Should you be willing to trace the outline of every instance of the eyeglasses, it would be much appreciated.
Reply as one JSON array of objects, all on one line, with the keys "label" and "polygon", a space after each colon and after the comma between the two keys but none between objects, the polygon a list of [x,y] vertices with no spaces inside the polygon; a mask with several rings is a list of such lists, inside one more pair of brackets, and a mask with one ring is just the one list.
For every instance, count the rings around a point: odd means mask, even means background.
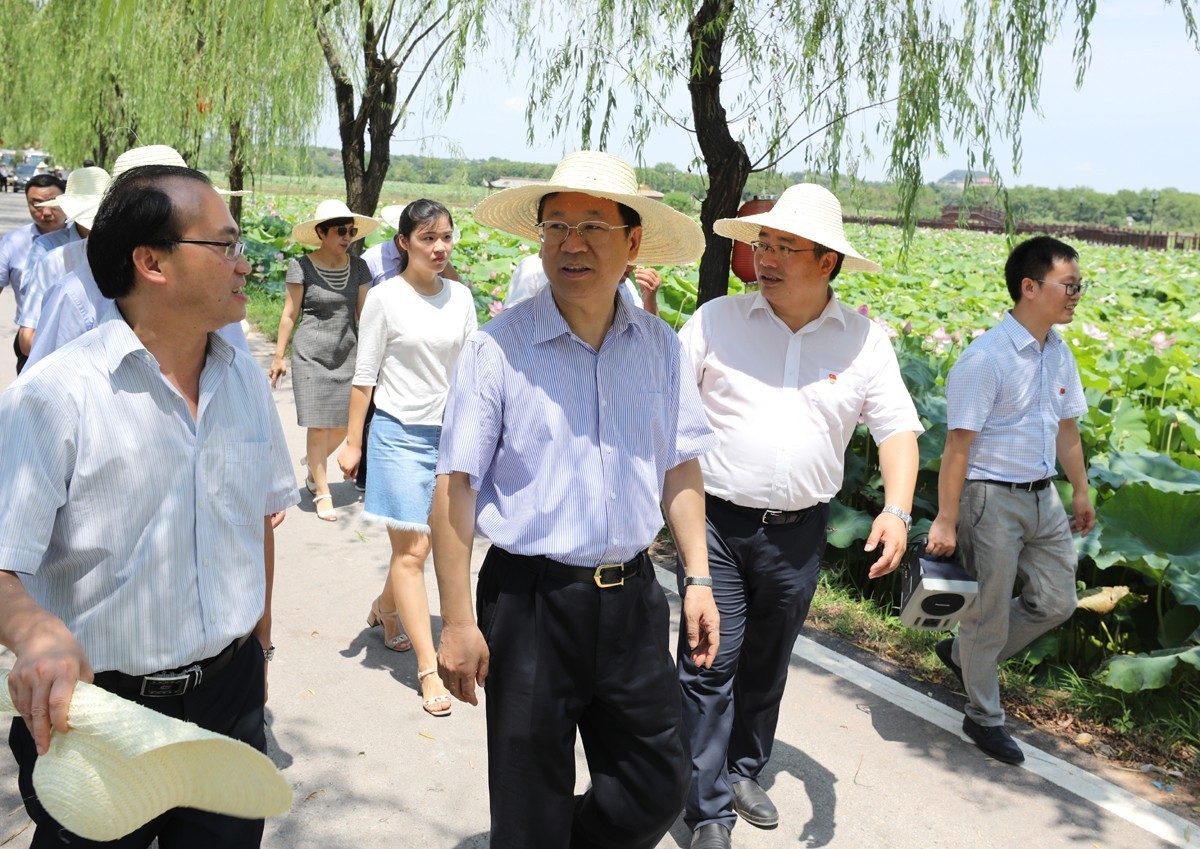
[{"label": "eyeglasses", "polygon": [[762,256],[768,254],[777,252],[781,260],[786,260],[796,253],[809,252],[817,252],[818,248],[792,248],[781,245],[770,245],[757,241],[749,243],[752,251],[755,256]]},{"label": "eyeglasses", "polygon": [[358,232],[358,228],[354,226],[342,225],[335,228],[330,228],[325,232],[333,231],[340,237],[344,237],[348,235],[351,237],[357,236]]},{"label": "eyeglasses", "polygon": [[245,244],[241,239],[230,241],[222,241],[187,239],[173,239],[169,243],[178,244],[193,244],[217,246],[224,248],[224,254],[227,259],[235,259],[243,255],[245,248]]},{"label": "eyeglasses", "polygon": [[590,246],[595,245],[614,230],[627,229],[629,225],[614,226],[601,221],[585,221],[575,225],[569,225],[564,222],[556,221],[543,221],[535,226],[541,240],[544,244],[553,245],[559,245],[567,239],[571,231],[575,230],[581,239]]},{"label": "eyeglasses", "polygon": [[1068,297],[1081,296],[1092,286],[1092,282],[1082,281],[1078,283],[1062,283],[1058,281],[1050,281],[1033,278],[1029,278],[1041,284],[1048,283],[1053,283],[1064,287]]}]

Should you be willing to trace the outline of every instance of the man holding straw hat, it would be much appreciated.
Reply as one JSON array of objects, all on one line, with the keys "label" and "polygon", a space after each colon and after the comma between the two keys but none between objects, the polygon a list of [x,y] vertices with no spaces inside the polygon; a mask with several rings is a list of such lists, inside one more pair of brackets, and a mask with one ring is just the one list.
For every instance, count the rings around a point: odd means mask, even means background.
[{"label": "man holding straw hat", "polygon": [[720,651],[710,667],[701,667],[680,651],[679,669],[692,756],[692,785],[683,816],[693,831],[692,849],[727,849],[737,816],[763,829],[778,825],[778,812],[757,780],[769,760],[793,646],[810,606],[825,546],[829,503],[841,488],[846,448],[859,421],[865,421],[878,445],[885,490],[882,509],[872,526],[865,551],[883,550],[870,569],[871,578],[894,571],[904,550],[918,465],[917,435],[923,431],[888,339],[879,326],[838,302],[831,284],[841,270],[879,272],[881,267],[857,253],[845,237],[839,200],[821,185],[801,184],[787,189],[772,209],[764,214],[715,222],[716,233],[752,245],[759,292],[717,299],[702,306],[679,333],[719,447],[702,458],[710,565],[722,628]]},{"label": "man holding straw hat", "polygon": [[[534,297],[504,312],[469,338],[458,362],[446,412],[431,525],[444,624],[439,654],[440,671],[452,696],[476,704],[476,685],[486,685],[492,847],[650,849],[677,818],[687,786],[687,755],[681,731],[679,690],[668,648],[669,608],[646,553],[667,515],[689,584],[683,598],[685,651],[699,668],[712,662],[719,634],[705,556],[702,483],[696,458],[715,443],[685,371],[677,338],[665,323],[629,305],[617,292],[626,268],[634,259],[653,265],[693,262],[702,251],[702,235],[692,219],[640,194],[632,167],[610,154],[582,151],[563,158],[549,184],[512,188],[485,199],[475,211],[479,224],[538,241],[549,285]],[[470,599],[470,556],[476,528],[493,542],[478,577],[478,627]],[[579,732],[593,779],[589,791],[575,797],[574,742]]]},{"label": "man holding straw hat", "polygon": [[[256,361],[219,339],[216,329],[244,318],[247,298],[242,290],[250,267],[229,210],[203,173],[179,166],[151,165],[132,169],[114,179],[103,197],[88,244],[88,262],[107,303],[95,329],[58,350],[19,377],[0,398],[0,430],[5,436],[0,473],[14,495],[0,509],[0,641],[17,655],[7,685],[18,714],[9,736],[27,809],[38,826],[33,845],[47,845],[62,830],[39,802],[31,781],[37,756],[48,751],[52,734],[70,734],[71,699],[79,680],[264,750],[264,663],[270,651],[270,517],[298,501],[280,421]],[[177,807],[112,846],[145,847],[157,836],[172,847],[257,847],[264,824]],[[96,845],[68,834],[72,846]]]}]

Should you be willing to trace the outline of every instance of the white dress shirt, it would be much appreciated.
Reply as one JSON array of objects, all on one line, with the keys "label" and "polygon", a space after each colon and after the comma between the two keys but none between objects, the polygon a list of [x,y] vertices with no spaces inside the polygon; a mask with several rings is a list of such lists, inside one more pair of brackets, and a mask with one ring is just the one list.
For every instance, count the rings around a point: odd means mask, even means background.
[{"label": "white dress shirt", "polygon": [[718,448],[700,457],[706,492],[736,504],[757,509],[800,510],[834,499],[842,486],[845,450],[860,419],[868,425],[876,444],[899,432],[924,432],[902,378],[893,348],[882,329],[862,315],[841,305],[833,295],[818,318],[793,333],[757,293],[719,298],[700,307],[679,333],[687,358],[692,365],[708,419],[720,442]]},{"label": "white dress shirt", "polygon": [[0,504],[0,568],[18,573],[34,601],[61,618],[83,646],[95,671],[117,670],[135,675],[178,667],[219,653],[231,641],[250,632],[264,611],[263,518],[298,502],[290,456],[264,374],[252,359],[210,334],[196,418],[114,306],[108,304],[97,328],[24,372],[0,397],[0,433],[4,434],[0,473],[9,494]]}]

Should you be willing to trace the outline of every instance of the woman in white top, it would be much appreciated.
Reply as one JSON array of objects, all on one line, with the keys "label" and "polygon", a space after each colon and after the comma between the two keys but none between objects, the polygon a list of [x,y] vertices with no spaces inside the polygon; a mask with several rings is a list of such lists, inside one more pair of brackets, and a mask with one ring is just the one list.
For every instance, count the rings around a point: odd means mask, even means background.
[{"label": "woman in white top", "polygon": [[438,677],[423,567],[431,546],[429,520],[442,418],[454,366],[467,337],[478,327],[474,299],[468,287],[440,276],[450,260],[454,234],[452,217],[444,205],[425,199],[411,202],[399,216],[397,242],[409,257],[404,271],[370,289],[363,311],[350,405],[347,441],[337,459],[347,479],[355,475],[362,456],[361,431],[372,395],[376,408],[367,443],[370,472],[366,484],[363,517],[387,525],[392,548],[389,573],[381,595],[372,603],[367,625],[383,625],[385,645],[400,652],[415,647],[424,709],[434,716],[450,715],[451,699]]}]

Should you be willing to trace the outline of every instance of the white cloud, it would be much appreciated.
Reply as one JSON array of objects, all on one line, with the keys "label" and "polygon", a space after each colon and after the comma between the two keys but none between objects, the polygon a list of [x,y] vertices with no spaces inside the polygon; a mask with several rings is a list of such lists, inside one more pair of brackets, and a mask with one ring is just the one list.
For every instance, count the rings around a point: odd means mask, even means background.
[{"label": "white cloud", "polygon": [[507,111],[524,114],[527,104],[526,99],[516,96],[507,98],[503,102],[503,106]]}]

